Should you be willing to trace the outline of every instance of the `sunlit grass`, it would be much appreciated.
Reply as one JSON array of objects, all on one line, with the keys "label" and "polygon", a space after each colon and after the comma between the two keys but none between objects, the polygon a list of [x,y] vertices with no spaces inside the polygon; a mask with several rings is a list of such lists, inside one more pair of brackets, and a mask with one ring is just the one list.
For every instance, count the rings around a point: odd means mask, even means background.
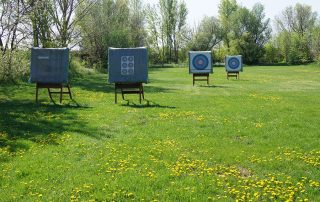
[{"label": "sunlit grass", "polygon": [[247,67],[238,80],[232,79],[228,81],[223,68],[217,68],[211,79],[211,87],[200,82],[192,87],[192,79],[186,68],[150,69],[150,83],[145,86],[146,101],[139,105],[138,95],[129,95],[126,100],[114,105],[113,85],[107,85],[107,75],[95,73],[72,81],[72,89],[75,101],[69,101],[66,96],[62,105],[50,103],[45,90],[41,91],[40,98],[41,104],[34,104],[34,85],[0,86],[0,201],[132,201],[238,201],[320,201],[320,139],[319,124],[320,88],[319,67],[310,65],[289,67]]}]

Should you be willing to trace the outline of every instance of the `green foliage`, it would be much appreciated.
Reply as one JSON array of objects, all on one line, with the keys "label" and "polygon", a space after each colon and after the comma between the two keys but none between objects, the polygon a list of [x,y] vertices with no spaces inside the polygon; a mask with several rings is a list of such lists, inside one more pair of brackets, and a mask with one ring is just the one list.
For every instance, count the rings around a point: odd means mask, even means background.
[{"label": "green foliage", "polygon": [[147,11],[147,31],[148,35],[147,40],[148,47],[154,49],[152,56],[150,59],[152,63],[158,63],[159,60],[161,64],[166,63],[171,63],[173,62],[178,63],[180,54],[179,51],[187,46],[186,36],[189,31],[186,25],[186,21],[188,12],[186,5],[184,1],[176,0],[159,0],[158,6],[148,6]]},{"label": "green foliage", "polygon": [[213,60],[214,62],[223,63],[225,62],[225,56],[229,54],[227,48],[223,46],[220,44],[219,43],[218,47],[213,50]]},{"label": "green foliage", "polygon": [[227,50],[227,54],[242,54],[245,64],[255,64],[259,63],[264,54],[264,46],[270,38],[271,29],[269,25],[269,19],[265,20],[264,7],[260,4],[255,4],[251,11],[244,7],[237,5],[236,1],[222,0],[220,4],[219,11],[219,17],[221,24],[223,32],[222,37],[224,43],[223,43]]},{"label": "green foliage", "polygon": [[316,25],[317,13],[312,11],[311,6],[301,4],[297,3],[294,7],[292,6],[286,8],[279,17],[275,18],[278,26],[279,32],[276,37],[283,56],[286,62],[290,64],[302,64],[311,62],[316,59],[316,57],[318,50],[318,45],[317,39],[318,37]]},{"label": "green foliage", "polygon": [[275,42],[274,41],[270,41],[264,46],[265,54],[264,53],[263,58],[261,60],[262,63],[267,64],[275,64],[279,63],[283,61],[280,49],[277,47]]},{"label": "green foliage", "polygon": [[230,51],[230,44],[231,40],[232,40],[230,35],[231,35],[233,23],[233,20],[232,20],[235,13],[238,9],[238,5],[236,1],[237,0],[221,0],[219,7],[219,20],[220,20],[223,31],[221,32],[223,33],[222,36],[224,44],[227,48],[228,52]]},{"label": "green foliage", "polygon": [[[141,3],[141,1],[135,0],[130,1],[118,0],[115,1],[111,0],[100,0],[95,4],[93,5],[87,15],[82,18],[79,22],[80,30],[82,36],[81,47],[85,54],[89,55],[88,59],[91,64],[98,63],[106,67],[107,53],[109,47],[132,47],[144,45],[143,10]],[[84,7],[91,1],[84,1],[81,6]],[[81,16],[81,13],[77,13],[77,16]],[[134,5],[130,7],[129,3]],[[82,10],[80,6],[79,11]]]},{"label": "green foliage", "polygon": [[215,46],[221,42],[222,38],[222,29],[220,25],[218,20],[214,17],[204,17],[201,22],[199,26],[198,26],[195,34],[194,35],[190,45],[191,50],[206,51],[211,51]]},{"label": "green foliage", "polygon": [[26,50],[18,50],[14,51],[8,51],[2,55],[0,57],[0,83],[4,83],[22,81],[27,81],[29,76],[30,68],[30,52]]},{"label": "green foliage", "polygon": [[114,105],[114,87],[106,83],[107,74],[94,73],[72,81],[73,102],[65,95],[62,105],[50,103],[46,88],[40,91],[40,104],[35,103],[35,84],[0,85],[0,201],[167,201],[251,201],[297,201],[307,199],[311,201],[319,201],[320,174],[319,169],[320,164],[319,113],[316,107],[320,105],[320,68],[305,66],[249,67],[240,76],[240,80],[226,80],[224,68],[216,68],[214,73],[210,78],[210,87],[200,82],[193,87],[187,68],[150,68],[150,83],[145,86],[145,96],[147,100],[140,104],[137,95],[125,95],[127,100]]},{"label": "green foliage", "polygon": [[97,68],[88,68],[87,63],[86,61],[80,59],[78,56],[71,54],[69,68],[69,81],[70,79],[72,84],[72,80],[80,78],[82,78],[86,75],[90,75],[101,69]]},{"label": "green foliage", "polygon": [[290,51],[289,52],[289,63],[292,64],[303,64],[308,63],[312,61],[312,58],[310,50],[309,42],[309,38],[305,36],[302,36],[298,34],[292,34]]}]

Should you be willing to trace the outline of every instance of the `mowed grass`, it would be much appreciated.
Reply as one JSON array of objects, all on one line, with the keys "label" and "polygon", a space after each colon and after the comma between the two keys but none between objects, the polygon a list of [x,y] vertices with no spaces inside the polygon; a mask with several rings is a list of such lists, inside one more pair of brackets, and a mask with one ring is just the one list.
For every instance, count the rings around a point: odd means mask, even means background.
[{"label": "mowed grass", "polygon": [[230,201],[308,201],[320,201],[320,68],[314,65],[306,66],[270,67],[247,67],[238,80],[227,80],[224,68],[216,68],[214,73],[210,78],[210,87],[199,81],[196,86],[192,86],[192,78],[188,73],[187,68],[150,69],[150,84],[145,86],[146,101],[139,105],[138,95],[125,96],[130,101],[124,101],[114,104],[114,86],[107,84],[107,74],[93,74],[72,80],[73,102],[65,97],[62,105],[50,103],[46,90],[41,90],[40,104],[35,104],[35,86],[31,84],[0,86],[0,201],[7,201],[193,201],[209,201],[213,200]]}]

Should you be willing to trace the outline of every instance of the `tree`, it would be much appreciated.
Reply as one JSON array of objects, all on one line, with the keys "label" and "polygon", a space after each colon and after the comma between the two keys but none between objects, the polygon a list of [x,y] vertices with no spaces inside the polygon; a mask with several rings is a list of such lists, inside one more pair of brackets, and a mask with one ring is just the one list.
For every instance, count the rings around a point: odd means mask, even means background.
[{"label": "tree", "polygon": [[202,20],[200,24],[196,29],[196,31],[191,42],[191,49],[193,50],[197,50],[202,51],[200,50],[206,51],[210,51],[218,44],[222,41],[222,29],[220,25],[218,20],[214,17],[209,17],[205,16]]},{"label": "tree", "polygon": [[232,29],[233,23],[234,15],[238,9],[238,6],[236,0],[221,0],[219,7],[219,19],[221,23],[222,31],[222,38],[224,43],[227,48],[228,53],[230,50],[231,36],[230,36]]},{"label": "tree", "polygon": [[148,6],[147,20],[148,42],[148,47],[157,47],[158,60],[159,58],[162,64],[165,62],[169,63],[174,62],[178,63],[179,57],[179,50],[185,45],[186,45],[185,41],[187,29],[186,22],[187,15],[188,13],[186,5],[184,1],[172,0],[159,0],[158,6]]},{"label": "tree", "polygon": [[305,5],[304,5],[297,3],[294,7],[290,6],[285,9],[280,16],[276,17],[276,21],[278,28],[282,31],[294,32],[302,36],[304,35],[314,27],[317,18],[317,14],[316,12],[312,12],[312,10],[311,6]]},{"label": "tree", "polygon": [[[79,27],[81,34],[81,40],[80,47],[84,54],[88,56],[90,63],[97,63],[103,66],[106,66],[107,56],[108,47],[130,47],[143,46],[145,42],[144,32],[144,11],[142,3],[140,0],[133,0],[129,1],[123,0],[98,0],[91,8],[87,14],[80,20],[78,20]],[[85,0],[79,8],[76,15],[77,18],[82,16],[82,7],[87,7],[91,0]]]},{"label": "tree", "polygon": [[[280,16],[276,17],[276,23],[279,31],[278,38],[280,38],[281,45],[283,48],[283,53],[286,57],[286,62],[294,64],[298,64],[302,63],[311,62],[313,59],[312,53],[312,49],[311,45],[313,44],[312,39],[312,35],[317,17],[317,13],[312,11],[312,9],[310,6],[297,3],[294,7],[290,6],[285,9]],[[281,40],[285,36],[286,36],[285,40]],[[290,46],[286,45],[290,42]]]},{"label": "tree", "polygon": [[13,80],[13,70],[14,62],[20,62],[14,60],[16,55],[17,50],[20,43],[25,40],[28,36],[28,32],[24,29],[26,22],[26,11],[22,0],[1,0],[0,3],[0,54],[1,52],[0,59],[0,73],[1,77],[0,80]]},{"label": "tree", "polygon": [[248,64],[255,64],[259,63],[264,54],[264,46],[270,38],[271,33],[271,29],[269,25],[270,19],[265,19],[264,8],[260,3],[256,3],[253,7],[251,11],[244,7],[238,7],[237,11],[233,15],[231,19],[232,25],[231,33],[229,35],[230,44],[228,48],[230,53],[235,54],[240,54],[244,57],[244,62]]},{"label": "tree", "polygon": [[318,24],[313,28],[312,35],[312,45],[311,50],[313,59],[315,59],[319,64],[320,60],[320,22],[318,22]]},{"label": "tree", "polygon": [[26,0],[26,4],[29,11],[29,16],[32,24],[33,36],[33,46],[52,47],[64,47],[73,46],[73,40],[79,35],[76,31],[77,21],[82,19],[87,13],[91,6],[96,3],[96,0],[89,1],[86,5],[81,7],[81,15],[76,18],[74,17],[76,9],[85,1],[83,0],[49,0],[45,1],[41,0]]},{"label": "tree", "polygon": [[34,47],[39,47],[41,44],[43,48],[49,47],[53,47],[54,45],[54,39],[53,39],[51,30],[52,24],[52,19],[49,11],[53,10],[52,9],[52,4],[48,1],[34,0],[30,0],[26,2],[26,7],[28,11],[32,26],[33,44]]},{"label": "tree", "polygon": [[144,8],[141,0],[131,0],[130,2],[129,0],[130,14],[130,24],[131,28],[130,28],[132,33],[131,34],[131,44],[135,47],[139,47],[144,45],[145,44],[145,40],[146,36],[144,25],[145,27],[145,17],[144,17],[146,12]]}]

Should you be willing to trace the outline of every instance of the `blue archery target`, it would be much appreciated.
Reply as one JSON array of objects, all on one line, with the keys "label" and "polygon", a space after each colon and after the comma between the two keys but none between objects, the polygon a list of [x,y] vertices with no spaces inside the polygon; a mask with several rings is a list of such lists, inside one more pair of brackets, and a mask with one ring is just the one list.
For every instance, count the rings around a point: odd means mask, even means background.
[{"label": "blue archery target", "polygon": [[205,55],[201,54],[198,55],[193,58],[193,65],[196,69],[201,70],[203,70],[208,67],[209,62],[207,57]]},{"label": "blue archery target", "polygon": [[229,58],[228,64],[231,69],[236,69],[234,70],[238,69],[239,65],[240,65],[240,61],[236,58],[231,58],[230,60]]},{"label": "blue archery target", "polygon": [[211,73],[213,72],[212,65],[212,59],[211,52],[209,51],[190,51],[189,54],[189,72],[192,73]]},{"label": "blue archery target", "polygon": [[242,60],[242,56],[240,55],[236,56],[226,56],[226,71],[229,72],[239,72],[243,70],[242,67],[243,67]]}]

